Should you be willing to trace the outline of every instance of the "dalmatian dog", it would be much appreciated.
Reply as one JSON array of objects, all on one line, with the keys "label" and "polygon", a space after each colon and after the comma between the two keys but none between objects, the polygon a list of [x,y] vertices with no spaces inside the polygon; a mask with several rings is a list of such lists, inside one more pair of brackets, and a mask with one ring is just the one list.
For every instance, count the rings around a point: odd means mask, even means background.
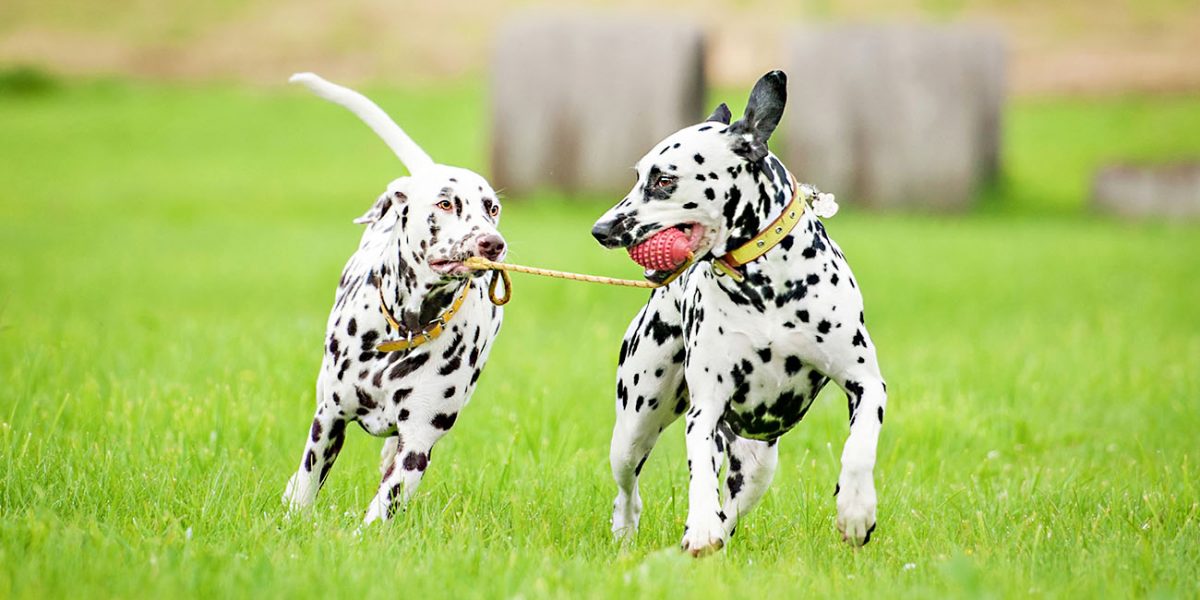
[{"label": "dalmatian dog", "polygon": [[[411,174],[392,181],[366,214],[354,221],[366,227],[359,245],[343,270],[327,325],[322,362],[316,384],[316,409],[297,471],[287,485],[282,501],[293,511],[310,507],[342,448],[348,423],[356,423],[370,435],[386,437],[381,459],[382,481],[366,512],[365,523],[389,519],[410,500],[430,463],[433,445],[452,428],[470,398],[501,325],[502,310],[490,302],[485,281],[462,264],[470,255],[501,261],[507,249],[497,229],[500,209],[496,193],[482,176],[465,169],[437,164],[377,106],[357,92],[332,84],[309,72],[291,77],[318,95],[353,111],[389,145]],[[389,344],[408,347],[385,351]]]},{"label": "dalmatian dog", "polygon": [[[844,390],[849,404],[849,435],[843,450],[836,494],[836,527],[845,541],[856,546],[867,543],[875,527],[876,495],[873,479],[877,441],[884,418],[887,390],[866,328],[860,291],[844,255],[807,203],[791,231],[761,255],[729,273],[712,268],[733,250],[751,243],[790,206],[796,193],[817,196],[812,186],[799,186],[766,145],[781,117],[786,100],[786,75],[778,70],[763,76],[752,89],[743,117],[730,125],[730,110],[722,103],[706,122],[679,130],[658,144],[637,163],[638,180],[630,193],[596,222],[592,234],[606,248],[632,248],[669,227],[683,231],[696,262],[665,287],[657,288],[630,324],[620,350],[616,394],[616,419],[609,458],[618,490],[611,524],[618,538],[636,531],[642,506],[638,488],[639,473],[664,428],[683,415],[689,471],[688,512],[681,548],[697,557],[721,549],[734,532],[737,523],[763,496],[776,470],[779,438],[798,423],[829,380]],[[646,278],[662,282],[672,273],[647,269]]]}]

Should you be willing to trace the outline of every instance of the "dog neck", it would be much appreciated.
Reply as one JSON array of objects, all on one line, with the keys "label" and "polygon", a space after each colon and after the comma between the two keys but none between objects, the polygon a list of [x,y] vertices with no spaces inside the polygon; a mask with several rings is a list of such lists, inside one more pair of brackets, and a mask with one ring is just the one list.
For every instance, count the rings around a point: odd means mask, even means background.
[{"label": "dog neck", "polygon": [[726,229],[725,239],[714,246],[711,252],[714,257],[721,257],[749,242],[773,222],[790,203],[795,194],[794,181],[782,163],[773,154],[756,163],[747,163],[736,175],[724,210]]},{"label": "dog neck", "polygon": [[399,235],[386,245],[378,257],[373,272],[377,274],[382,296],[401,325],[411,331],[419,330],[449,308],[462,286],[469,285],[469,279],[447,279],[428,273],[427,269],[414,268],[418,259]]}]

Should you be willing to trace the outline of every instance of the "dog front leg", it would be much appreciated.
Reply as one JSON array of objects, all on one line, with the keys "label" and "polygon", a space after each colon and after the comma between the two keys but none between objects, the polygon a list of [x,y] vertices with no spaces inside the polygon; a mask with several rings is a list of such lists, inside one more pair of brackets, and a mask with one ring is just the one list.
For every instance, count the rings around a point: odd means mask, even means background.
[{"label": "dog front leg", "polygon": [[675,410],[686,405],[686,391],[676,396],[671,390],[656,390],[665,397],[663,401],[652,395],[650,400],[657,405],[654,409],[649,406],[635,410],[633,405],[623,407],[618,399],[617,416],[610,447],[610,464],[613,476],[618,488],[618,493],[613,503],[612,532],[619,540],[637,532],[642,506],[638,483],[641,472],[663,429],[674,421],[679,415]]},{"label": "dog front leg", "polygon": [[878,438],[882,425],[886,401],[886,385],[881,378],[875,376],[858,378],[852,377],[839,382],[847,395],[850,417],[850,431],[841,456],[842,467],[836,490],[837,498],[837,528],[846,542],[854,546],[860,546],[868,543],[876,525],[876,494],[873,478]]},{"label": "dog front leg", "polygon": [[682,354],[681,315],[672,295],[674,288],[660,288],[653,293],[651,299],[630,324],[624,337],[617,370],[616,417],[610,448],[610,465],[618,491],[613,503],[612,532],[619,540],[637,532],[642,507],[638,483],[641,472],[662,431],[681,416],[688,406],[687,390],[683,383]]},{"label": "dog front leg", "polygon": [[778,462],[778,440],[766,442],[739,437],[729,431],[726,437],[728,461],[728,468],[724,481],[723,490],[726,538],[732,537],[739,519],[751,511],[763,497],[773,478]]},{"label": "dog front leg", "polygon": [[289,481],[282,499],[283,503],[292,511],[304,509],[312,505],[339,453],[344,442],[346,421],[335,406],[323,405],[315,414],[307,439],[299,468]]},{"label": "dog front leg", "polygon": [[[700,403],[698,394],[694,392],[693,406],[685,415],[686,427],[685,440],[690,475],[688,516],[681,546],[683,550],[697,557],[715,552],[724,546],[725,538],[724,522],[726,515],[722,512],[720,504],[718,474],[723,455],[718,438],[717,426],[721,412],[712,401]],[[704,394],[712,394],[711,390],[705,390]]]}]

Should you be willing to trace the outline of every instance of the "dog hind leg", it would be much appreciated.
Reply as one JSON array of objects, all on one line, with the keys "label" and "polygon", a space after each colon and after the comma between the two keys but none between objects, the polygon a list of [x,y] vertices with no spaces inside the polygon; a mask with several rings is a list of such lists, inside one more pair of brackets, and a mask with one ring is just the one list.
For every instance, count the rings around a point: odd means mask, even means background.
[{"label": "dog hind leg", "polygon": [[380,471],[381,475],[386,475],[387,471],[394,461],[398,451],[399,441],[399,437],[394,435],[386,439],[381,450],[380,459]]},{"label": "dog hind leg", "polygon": [[677,405],[686,411],[687,395],[685,390],[676,398],[674,393],[663,390],[669,397],[668,406],[653,413],[640,414],[630,409],[623,410],[618,406],[617,422],[614,428],[610,452],[610,462],[613,476],[619,490],[613,505],[612,530],[615,536],[621,538],[636,532],[642,507],[638,483],[641,471],[663,430],[678,418],[679,414],[674,410]]},{"label": "dog hind leg", "polygon": [[306,442],[300,465],[297,471],[288,482],[282,501],[291,511],[300,510],[311,506],[337,458],[344,442],[346,421],[340,410],[334,403],[326,401],[323,395],[323,387],[319,381],[317,389],[320,403],[313,420]]},{"label": "dog hind leg", "polygon": [[679,313],[666,289],[656,292],[631,323],[622,345],[617,382],[616,417],[610,450],[610,463],[618,491],[613,506],[612,529],[615,536],[621,538],[636,532],[642,507],[638,484],[640,473],[661,432],[685,412],[688,406],[688,393],[683,383],[682,364],[683,345]]}]

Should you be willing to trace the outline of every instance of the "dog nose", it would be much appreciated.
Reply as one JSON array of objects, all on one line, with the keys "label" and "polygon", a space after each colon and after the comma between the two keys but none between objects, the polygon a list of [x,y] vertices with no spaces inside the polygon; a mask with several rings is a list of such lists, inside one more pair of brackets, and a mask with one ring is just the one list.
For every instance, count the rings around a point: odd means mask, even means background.
[{"label": "dog nose", "polygon": [[496,261],[503,255],[506,247],[505,241],[499,235],[493,234],[488,234],[479,238],[477,247],[480,255],[489,260]]},{"label": "dog nose", "polygon": [[612,247],[614,243],[614,239],[621,229],[618,225],[620,221],[619,219],[614,219],[610,220],[602,221],[596,223],[591,232],[594,238],[603,246],[608,247]]}]

